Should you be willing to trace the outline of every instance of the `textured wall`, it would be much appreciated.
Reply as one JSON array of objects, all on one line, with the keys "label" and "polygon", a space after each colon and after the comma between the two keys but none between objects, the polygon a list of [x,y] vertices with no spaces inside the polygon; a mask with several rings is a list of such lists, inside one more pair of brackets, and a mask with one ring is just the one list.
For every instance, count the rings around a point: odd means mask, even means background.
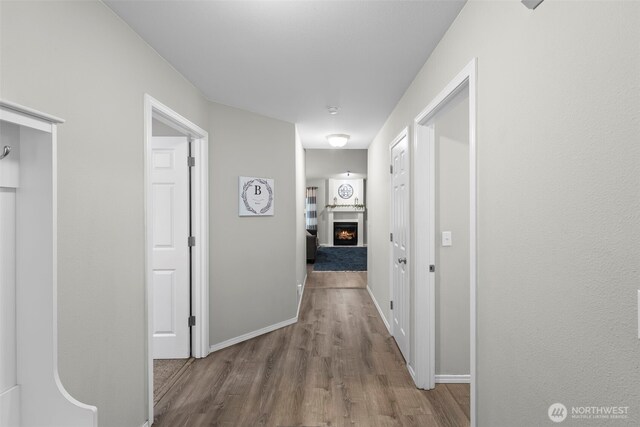
[{"label": "textured wall", "polygon": [[[637,138],[640,133],[640,4],[636,2],[572,2],[546,1],[533,12],[518,2],[469,1],[392,113],[369,149],[369,283],[381,307],[388,307],[388,190],[388,144],[474,56],[478,58],[478,187],[479,194],[478,243],[478,414],[479,426],[538,426],[548,423],[547,407],[556,400],[567,405],[630,405],[630,418],[615,425],[639,425],[640,413],[640,342],[637,337],[636,291],[640,286],[640,145]],[[585,426],[602,425],[600,420],[578,422]]]},{"label": "textured wall", "polygon": [[[143,97],[146,92],[210,132],[211,326],[211,345],[296,316],[296,252],[296,206],[294,125],[207,102],[200,93],[101,2],[28,2],[1,2],[0,51],[1,68],[0,97],[67,119],[59,128],[58,174],[59,336],[59,364],[62,381],[75,398],[98,407],[100,425],[107,427],[140,426],[147,420],[146,331],[144,274]],[[267,218],[238,218],[238,175],[268,176],[276,180],[276,217]]]},{"label": "textured wall", "polygon": [[[436,240],[435,245],[436,267],[436,375],[461,375],[470,373],[470,318],[469,305],[470,301],[469,242],[469,128],[468,124],[469,100],[466,92],[462,94],[434,119],[436,168],[436,211],[435,220]],[[441,234],[444,230],[452,232],[452,246],[443,247],[441,243]]]},{"label": "textured wall", "polygon": [[[210,186],[211,190],[210,207],[210,272],[212,285],[210,291],[211,345],[293,318],[296,314],[297,218],[295,129],[293,124],[213,103],[210,109],[210,137],[213,141],[210,152]],[[238,180],[239,176],[265,177],[274,179],[275,215],[262,217],[238,217]]]},{"label": "textured wall", "polygon": [[59,365],[62,381],[72,395],[80,400],[97,406],[100,425],[107,427],[140,426],[147,419],[146,330],[144,275],[143,98],[146,91],[202,127],[207,127],[208,115],[207,103],[197,90],[151,49],[109,9],[100,2],[2,2],[0,97],[64,118],[66,122],[58,128],[58,239]]},{"label": "textured wall", "polygon": [[306,175],[308,179],[331,178],[345,179],[347,170],[351,172],[351,178],[367,178],[367,150],[355,149],[306,149],[306,162],[307,166]]}]

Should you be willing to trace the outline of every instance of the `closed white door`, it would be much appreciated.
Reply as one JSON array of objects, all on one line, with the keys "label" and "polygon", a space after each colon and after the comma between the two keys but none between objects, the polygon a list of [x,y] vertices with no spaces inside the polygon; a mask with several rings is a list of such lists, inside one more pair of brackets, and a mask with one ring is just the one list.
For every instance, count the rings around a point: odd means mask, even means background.
[{"label": "closed white door", "polygon": [[152,141],[151,167],[152,215],[152,240],[153,244],[152,257],[153,344],[153,358],[160,359],[189,358],[190,354],[190,329],[189,325],[190,307],[190,277],[189,234],[189,187],[188,142],[185,137],[154,137]]},{"label": "closed white door", "polygon": [[392,285],[393,293],[392,300],[393,308],[392,312],[393,330],[393,335],[404,357],[408,360],[410,348],[409,341],[409,306],[410,300],[408,259],[409,217],[409,151],[408,139],[405,134],[391,149],[392,165],[392,253]]}]

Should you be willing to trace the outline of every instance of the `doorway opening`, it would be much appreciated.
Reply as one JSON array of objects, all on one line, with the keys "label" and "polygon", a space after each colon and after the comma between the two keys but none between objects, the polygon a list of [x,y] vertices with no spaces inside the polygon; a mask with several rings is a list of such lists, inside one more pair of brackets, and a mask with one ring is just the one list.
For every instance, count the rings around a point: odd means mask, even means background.
[{"label": "doorway opening", "polygon": [[194,358],[206,357],[209,353],[208,266],[208,133],[150,96],[145,94],[145,171],[146,289],[148,374],[148,415],[149,425],[153,424],[153,408]]},{"label": "doorway opening", "polygon": [[[415,262],[413,268],[415,283],[413,305],[415,358],[413,363],[415,384],[422,389],[434,389],[436,382],[451,383],[469,383],[470,425],[476,426],[476,339],[477,239],[476,117],[476,59],[473,59],[414,120],[414,152],[415,178],[414,192]],[[455,354],[457,350],[456,356],[445,359],[444,354]]]},{"label": "doorway opening", "polygon": [[306,210],[305,217],[307,235],[306,240],[307,276],[319,272],[361,272],[358,274],[366,278],[368,252],[367,209],[367,196],[366,198],[368,154],[366,149],[305,149]]}]

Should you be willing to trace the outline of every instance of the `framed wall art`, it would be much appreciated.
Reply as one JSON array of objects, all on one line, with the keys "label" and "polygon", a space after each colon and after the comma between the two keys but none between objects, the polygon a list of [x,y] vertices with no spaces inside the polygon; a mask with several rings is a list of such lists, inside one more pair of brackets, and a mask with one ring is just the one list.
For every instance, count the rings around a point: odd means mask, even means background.
[{"label": "framed wall art", "polygon": [[269,178],[247,177],[239,176],[239,216],[274,216],[274,180]]}]

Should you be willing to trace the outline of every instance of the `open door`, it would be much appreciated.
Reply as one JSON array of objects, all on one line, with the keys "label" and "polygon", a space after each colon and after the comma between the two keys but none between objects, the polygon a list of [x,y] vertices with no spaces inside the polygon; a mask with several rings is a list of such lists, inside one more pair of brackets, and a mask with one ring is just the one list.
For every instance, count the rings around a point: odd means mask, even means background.
[{"label": "open door", "polygon": [[405,131],[391,146],[391,175],[392,235],[391,239],[392,245],[392,313],[393,335],[406,361],[409,360],[410,345],[409,324],[410,297],[409,280],[409,270],[407,266],[409,246],[409,202],[409,150],[408,137]]},{"label": "open door", "polygon": [[190,189],[188,160],[189,152],[189,143],[186,137],[152,137],[151,179],[153,230],[152,270],[153,320],[153,359],[178,359],[190,357],[190,275],[189,232],[190,203],[189,198]]}]

